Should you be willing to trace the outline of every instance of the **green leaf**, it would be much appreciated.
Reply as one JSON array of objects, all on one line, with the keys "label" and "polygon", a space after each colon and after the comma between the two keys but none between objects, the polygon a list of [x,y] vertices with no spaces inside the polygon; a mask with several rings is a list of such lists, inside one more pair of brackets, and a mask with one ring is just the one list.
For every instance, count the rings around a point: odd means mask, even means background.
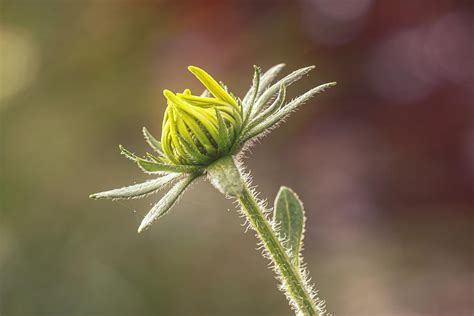
[{"label": "green leaf", "polygon": [[147,181],[146,182],[111,190],[90,195],[90,198],[97,199],[122,199],[139,198],[144,197],[157,191],[182,175],[179,174],[171,174],[155,179]]},{"label": "green leaf", "polygon": [[146,127],[143,127],[142,131],[145,139],[146,141],[150,146],[153,149],[162,156],[164,155],[163,152],[162,146],[160,141],[159,141],[148,131]]},{"label": "green leaf", "polygon": [[289,188],[282,186],[279,191],[275,200],[274,210],[273,225],[274,230],[279,236],[279,238],[285,240],[285,245],[293,264],[297,267],[299,266],[299,255],[302,244],[305,218],[303,206],[297,195]]},{"label": "green leaf", "polygon": [[181,173],[192,173],[200,170],[201,168],[197,166],[185,165],[172,165],[161,163],[148,161],[138,157],[136,160],[138,165],[145,173],[154,174],[166,173],[170,172]]},{"label": "green leaf", "polygon": [[138,229],[138,232],[142,232],[142,231],[150,226],[154,221],[163,216],[167,213],[176,202],[190,184],[194,180],[199,176],[197,175],[188,175],[175,184],[162,198],[159,202],[155,204],[142,221]]}]

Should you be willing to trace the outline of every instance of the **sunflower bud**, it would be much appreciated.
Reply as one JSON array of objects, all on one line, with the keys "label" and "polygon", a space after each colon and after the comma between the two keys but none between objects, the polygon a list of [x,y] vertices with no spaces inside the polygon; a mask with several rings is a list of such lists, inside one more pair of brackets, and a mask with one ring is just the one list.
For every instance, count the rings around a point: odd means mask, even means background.
[{"label": "sunflower bud", "polygon": [[167,100],[167,107],[164,118],[161,139],[163,151],[170,163],[184,165],[207,165],[213,161],[228,154],[239,135],[242,123],[242,112],[241,107],[234,98],[209,75],[204,71],[196,67],[190,66],[189,69],[206,88],[212,97],[198,96],[192,95],[190,90],[186,89],[183,93],[174,93],[165,89],[163,93]]}]

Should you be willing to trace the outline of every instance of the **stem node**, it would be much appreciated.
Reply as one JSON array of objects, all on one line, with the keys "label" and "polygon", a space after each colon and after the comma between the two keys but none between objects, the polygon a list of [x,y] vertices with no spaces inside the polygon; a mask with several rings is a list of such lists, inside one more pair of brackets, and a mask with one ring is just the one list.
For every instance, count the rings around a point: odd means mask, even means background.
[{"label": "stem node", "polygon": [[237,198],[241,196],[243,192],[244,186],[244,182],[232,156],[226,156],[221,158],[210,165],[207,169],[208,176],[211,182],[216,189],[225,195]]},{"label": "stem node", "polygon": [[286,251],[284,246],[278,238],[253,195],[242,177],[241,172],[237,166],[232,156],[226,156],[211,164],[207,169],[208,177],[215,188],[225,195],[236,198],[242,207],[242,209],[263,245],[275,267],[275,270],[280,278],[285,294],[297,311],[298,315],[311,316],[322,316],[323,312],[318,308],[313,299],[311,294],[311,290],[305,282],[300,270],[293,264]]}]

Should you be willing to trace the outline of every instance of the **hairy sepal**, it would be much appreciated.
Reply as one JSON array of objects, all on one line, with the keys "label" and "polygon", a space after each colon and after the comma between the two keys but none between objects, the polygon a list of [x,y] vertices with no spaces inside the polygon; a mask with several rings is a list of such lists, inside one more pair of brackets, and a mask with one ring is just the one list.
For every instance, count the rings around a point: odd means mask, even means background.
[{"label": "hairy sepal", "polygon": [[[276,65],[272,67],[263,74],[260,79],[258,93],[257,92],[257,97],[262,94],[262,93],[274,80],[285,66],[286,65],[282,63]],[[245,106],[248,102],[250,97],[251,97],[254,90],[251,88],[244,97],[243,102]]]},{"label": "hairy sepal", "polygon": [[314,66],[308,66],[310,67],[305,67],[297,70],[288,75],[280,80],[276,83],[271,86],[259,97],[254,106],[252,113],[251,118],[259,113],[278,92],[281,85],[287,87],[300,79],[310,71],[316,67]]},{"label": "hairy sepal", "polygon": [[164,156],[162,147],[161,142],[156,139],[148,130],[146,127],[143,127],[142,130],[144,137],[149,146],[161,156]]},{"label": "hairy sepal", "polygon": [[281,85],[280,88],[277,98],[275,99],[273,103],[259,114],[250,122],[248,126],[248,130],[250,130],[264,120],[265,118],[279,110],[283,105],[285,101],[286,91],[285,85]]},{"label": "hairy sepal", "polygon": [[97,193],[90,195],[90,198],[99,199],[129,199],[140,198],[145,197],[161,189],[175,180],[181,176],[180,174],[170,174],[155,179],[149,180],[145,182],[133,185],[120,188]]},{"label": "hairy sepal", "polygon": [[176,173],[194,173],[199,171],[202,167],[190,165],[173,165],[155,162],[156,161],[150,161],[137,157],[136,161],[138,165],[145,173],[150,174]]},{"label": "hairy sepal", "polygon": [[148,228],[152,223],[166,214],[173,206],[186,189],[199,175],[195,174],[186,176],[174,185],[162,198],[159,202],[155,204],[142,221],[138,229],[139,233]]},{"label": "hairy sepal", "polygon": [[254,73],[253,83],[251,88],[248,92],[243,101],[244,117],[244,127],[249,118],[253,110],[253,107],[257,97],[260,88],[260,70],[258,67],[254,65],[255,72]]},{"label": "hairy sepal", "polygon": [[243,138],[244,142],[257,136],[271,129],[279,122],[294,111],[300,106],[306,102],[312,97],[317,94],[332,86],[336,85],[335,81],[321,85],[310,90],[302,95],[291,101],[275,113],[267,117],[260,123],[247,132]]}]

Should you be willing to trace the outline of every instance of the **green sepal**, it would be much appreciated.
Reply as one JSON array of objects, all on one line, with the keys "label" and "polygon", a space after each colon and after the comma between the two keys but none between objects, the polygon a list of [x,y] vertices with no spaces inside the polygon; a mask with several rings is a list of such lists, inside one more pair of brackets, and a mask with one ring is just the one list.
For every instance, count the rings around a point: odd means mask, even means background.
[{"label": "green sepal", "polygon": [[177,136],[179,140],[183,147],[183,149],[188,157],[199,164],[203,165],[209,162],[210,159],[211,158],[201,153],[194,143],[189,142],[179,134],[175,135]]},{"label": "green sepal", "polygon": [[161,142],[156,139],[148,130],[146,127],[143,127],[142,131],[145,139],[149,146],[162,156],[164,156]]},{"label": "green sepal", "polygon": [[149,160],[139,157],[125,148],[121,145],[119,145],[119,148],[121,152],[121,154],[125,156],[126,158],[138,163],[139,167],[145,172],[150,173],[157,173],[155,172],[148,172],[147,169],[149,165],[154,164],[162,164],[168,166],[165,162],[164,158],[160,156],[161,157],[156,157],[149,153],[146,153],[147,157],[151,159]]},{"label": "green sepal", "polygon": [[294,111],[300,106],[306,102],[312,97],[328,88],[336,85],[336,82],[332,82],[323,84],[310,90],[302,95],[296,98],[287,104],[279,110],[265,118],[262,122],[250,129],[242,139],[242,143],[259,135],[265,132],[273,127]]},{"label": "green sepal", "polygon": [[260,85],[258,96],[260,96],[268,87],[274,80],[285,66],[285,65],[286,64],[283,63],[275,65],[268,70],[261,76]]},{"label": "green sepal", "polygon": [[[268,70],[262,75],[261,76],[259,82],[259,91],[256,96],[258,96],[269,86],[278,75],[281,70],[285,67],[285,64],[279,64],[272,67]],[[253,85],[252,85],[251,89],[249,89],[244,98],[242,102],[243,103],[245,108],[247,108],[248,103],[249,99],[253,94]],[[255,80],[255,75],[254,78]]]},{"label": "green sepal", "polygon": [[125,148],[120,144],[119,147],[120,150],[122,155],[123,155],[128,159],[134,161],[138,158],[137,156]]},{"label": "green sepal", "polygon": [[244,98],[245,105],[244,120],[244,126],[245,126],[249,119],[253,111],[253,109],[257,96],[259,92],[260,80],[260,68],[254,65],[254,71],[253,83],[251,88],[248,93],[249,93],[250,100],[248,100],[247,95]]},{"label": "green sepal", "polygon": [[230,141],[227,128],[225,123],[219,110],[215,110],[216,113],[218,124],[218,154],[221,154],[225,152],[229,147]]},{"label": "green sepal", "polygon": [[138,166],[146,173],[151,174],[170,173],[168,172],[181,173],[193,173],[200,170],[201,168],[197,166],[185,165],[172,165],[161,163],[148,161],[138,157],[136,159]]},{"label": "green sepal", "polygon": [[299,263],[300,252],[302,245],[305,218],[303,205],[297,195],[289,188],[282,186],[279,191],[275,200],[273,220],[273,230],[277,233],[280,240],[284,240],[284,245],[286,248],[292,263],[297,267],[299,267],[300,261]]},{"label": "green sepal", "polygon": [[286,89],[284,85],[281,85],[280,88],[278,95],[274,102],[259,114],[249,123],[248,130],[252,129],[253,127],[257,125],[270,115],[281,109],[284,104],[285,100],[286,93]]},{"label": "green sepal", "polygon": [[179,174],[170,174],[155,179],[149,180],[145,182],[133,185],[111,190],[106,191],[98,193],[92,194],[88,197],[95,199],[122,199],[141,198],[146,196],[155,192],[174,181],[176,179],[182,175]]},{"label": "green sepal", "polygon": [[266,106],[268,102],[279,90],[281,85],[285,85],[287,87],[300,79],[306,74],[310,71],[316,67],[310,65],[309,67],[305,67],[297,70],[291,73],[280,80],[276,83],[271,86],[259,97],[254,106],[254,111],[252,112],[252,116],[256,115]]},{"label": "green sepal", "polygon": [[160,158],[153,155],[150,153],[146,152],[146,156],[151,159],[151,161],[158,163],[163,163],[163,161],[159,159]]},{"label": "green sepal", "polygon": [[167,213],[176,202],[190,184],[194,180],[200,175],[196,174],[193,174],[185,177],[175,184],[162,198],[158,203],[156,203],[143,219],[138,229],[139,233],[150,226],[153,222],[161,217]]}]

